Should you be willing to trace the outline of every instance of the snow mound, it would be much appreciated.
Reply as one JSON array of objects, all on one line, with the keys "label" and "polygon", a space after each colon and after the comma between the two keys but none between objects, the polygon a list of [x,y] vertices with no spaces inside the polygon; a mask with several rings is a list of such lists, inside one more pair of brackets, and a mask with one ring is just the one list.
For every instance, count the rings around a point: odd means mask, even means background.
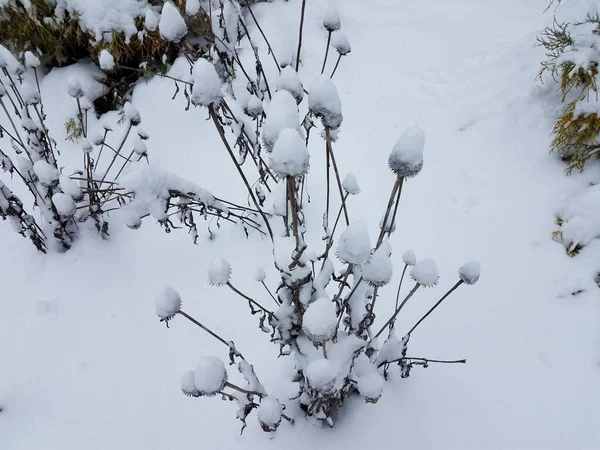
[{"label": "snow mound", "polygon": [[170,285],[164,285],[156,295],[154,301],[156,314],[159,318],[168,320],[174,317],[180,310],[182,306],[182,302],[180,294]]},{"label": "snow mound", "polygon": [[424,260],[417,262],[410,272],[410,275],[413,279],[415,281],[421,285],[426,287],[430,287],[436,285],[439,279],[437,267],[435,262],[431,259],[424,259]]},{"label": "snow mound", "polygon": [[223,96],[221,89],[221,82],[213,65],[207,59],[198,59],[194,64],[192,72],[193,84],[194,82],[191,101],[193,105],[209,106],[209,105],[219,101]]},{"label": "snow mound", "polygon": [[562,221],[560,230],[562,234],[562,240],[568,248],[569,251],[574,251],[577,245],[582,246],[588,245],[594,239],[600,238],[600,184],[596,184],[583,190],[572,197],[568,200],[564,208],[559,212],[559,216]]},{"label": "snow mound", "polygon": [[308,98],[309,108],[312,112],[322,119],[324,126],[334,129],[338,129],[343,121],[341,100],[335,85],[328,75],[320,75],[310,86]]},{"label": "snow mound", "polygon": [[302,322],[303,330],[312,342],[317,343],[321,343],[330,340],[334,335],[337,325],[336,308],[335,303],[326,297],[321,297],[309,305],[303,316]]},{"label": "snow mound", "polygon": [[161,36],[168,41],[178,43],[187,33],[187,27],[183,18],[174,4],[170,2],[165,2],[161,12],[161,16],[158,28]]},{"label": "snow mound", "polygon": [[40,183],[45,186],[51,186],[57,182],[59,178],[59,172],[55,167],[44,160],[39,160],[33,164],[33,169],[38,178]]},{"label": "snow mound", "polygon": [[369,260],[370,256],[371,247],[367,224],[361,221],[351,223],[341,235],[336,254],[339,259],[343,262],[360,265],[364,264]]},{"label": "snow mound", "polygon": [[425,135],[422,129],[418,127],[411,127],[406,130],[396,142],[388,159],[388,164],[391,170],[399,176],[409,178],[417,175],[421,170],[423,166],[423,152],[425,141]]},{"label": "snow mound", "polygon": [[291,176],[293,177],[305,175],[309,166],[309,155],[304,141],[295,129],[288,128],[281,131],[270,156],[269,160],[271,169],[280,177]]},{"label": "snow mound", "polygon": [[109,71],[115,68],[115,60],[113,56],[108,50],[104,49],[100,52],[99,59],[99,64],[101,69],[104,70]]},{"label": "snow mound", "polygon": [[230,280],[232,270],[231,266],[228,261],[221,257],[214,257],[209,265],[208,274],[208,279],[210,284],[216,286],[221,286],[227,284]]},{"label": "snow mound", "polygon": [[74,200],[68,195],[59,191],[52,196],[52,202],[55,206],[56,210],[61,217],[69,217],[73,216],[76,210],[76,206]]},{"label": "snow mound", "polygon": [[201,8],[200,0],[187,0],[185,4],[186,9],[186,13],[191,16],[197,15]]},{"label": "snow mound", "polygon": [[146,12],[145,16],[144,23],[148,31],[155,31],[158,29],[159,23],[159,16],[153,11],[149,9]]},{"label": "snow mound", "polygon": [[225,366],[221,359],[213,356],[203,356],[198,360],[194,374],[194,383],[197,390],[201,395],[212,396],[216,394],[224,388],[227,382],[228,376]]}]

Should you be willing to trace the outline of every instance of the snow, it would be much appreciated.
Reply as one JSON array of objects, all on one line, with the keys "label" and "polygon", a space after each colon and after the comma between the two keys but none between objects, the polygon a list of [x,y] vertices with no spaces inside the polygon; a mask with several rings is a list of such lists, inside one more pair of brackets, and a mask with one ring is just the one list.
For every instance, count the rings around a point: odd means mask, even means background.
[{"label": "snow", "polygon": [[333,32],[331,40],[331,44],[336,50],[338,54],[342,55],[346,55],[351,52],[351,46],[348,38],[346,34],[341,30]]},{"label": "snow", "polygon": [[585,246],[595,239],[600,238],[600,207],[600,184],[585,188],[577,193],[566,201],[564,206],[559,210],[558,215],[562,222],[559,230],[561,234],[561,239],[569,249],[574,249],[576,245]]},{"label": "snow", "polygon": [[203,395],[211,396],[222,390],[224,388],[228,378],[225,366],[221,359],[213,356],[204,356],[199,358],[195,368],[194,379],[196,389]]},{"label": "snow", "polygon": [[26,51],[24,55],[26,68],[27,67],[31,68],[35,68],[40,67],[41,63],[39,59],[35,54],[30,51]]},{"label": "snow", "polygon": [[384,385],[384,378],[375,371],[371,371],[365,374],[364,374],[358,378],[357,387],[361,395],[362,395],[369,401],[377,401],[381,397]]},{"label": "snow", "polygon": [[366,264],[362,266],[362,276],[366,282],[374,286],[384,286],[391,281],[393,274],[393,264],[386,246],[381,245],[373,254],[370,260]]},{"label": "snow", "polygon": [[255,96],[251,96],[248,102],[247,108],[247,112],[252,118],[259,116],[263,111],[262,101],[257,97]]},{"label": "snow", "polygon": [[308,170],[309,164],[309,155],[304,141],[295,129],[288,128],[281,131],[277,140],[269,157],[269,164],[274,173],[281,177],[289,176],[293,177],[305,175]]},{"label": "snow", "polygon": [[209,284],[216,286],[221,286],[229,283],[232,271],[231,266],[228,261],[221,257],[215,257],[211,262],[208,271],[208,278]]},{"label": "snow", "polygon": [[76,207],[75,203],[71,197],[66,194],[59,192],[52,195],[52,201],[58,213],[62,217],[69,217],[73,215],[76,211]]},{"label": "snow", "polygon": [[297,105],[295,99],[288,91],[282,90],[273,94],[273,97],[266,111],[267,118],[265,120],[262,137],[267,151],[271,151],[281,131],[287,128],[297,129],[300,134],[300,124]]},{"label": "snow", "polygon": [[187,0],[185,4],[186,9],[186,13],[191,16],[197,15],[201,8],[200,0]]},{"label": "snow", "polygon": [[115,60],[113,56],[108,50],[104,49],[100,52],[99,59],[99,64],[101,69],[107,71],[113,70],[115,66]]},{"label": "snow", "polygon": [[139,111],[133,106],[131,102],[126,102],[124,105],[123,110],[126,118],[130,121],[132,125],[137,126],[141,121],[141,117]]},{"label": "snow", "polygon": [[149,31],[153,31],[157,30],[159,26],[159,22],[160,18],[159,17],[155,12],[150,9],[148,9],[145,14],[144,24]]},{"label": "snow", "polygon": [[461,266],[458,272],[460,280],[467,284],[471,285],[475,284],[479,280],[481,268],[479,262],[475,261],[470,261]]},{"label": "snow", "polygon": [[329,360],[322,358],[311,361],[305,371],[309,383],[311,387],[319,391],[328,392],[333,388],[337,375],[337,369],[334,363]]},{"label": "snow", "polygon": [[388,160],[388,164],[391,170],[399,176],[409,178],[417,175],[421,170],[423,166],[423,152],[425,141],[425,135],[422,129],[418,127],[411,127],[404,131],[404,132],[395,144]]},{"label": "snow", "polygon": [[81,144],[81,148],[83,153],[90,153],[93,151],[93,147],[92,144],[89,139],[85,138],[82,138],[80,142]]},{"label": "snow", "polygon": [[146,155],[147,153],[147,147],[143,140],[139,139],[135,139],[133,143],[133,148],[135,153],[139,155]]},{"label": "snow", "polygon": [[74,200],[78,201],[82,199],[83,193],[81,189],[71,178],[63,174],[59,174],[59,184],[61,191],[69,196]]},{"label": "snow", "polygon": [[54,184],[58,181],[59,174],[55,167],[50,164],[44,160],[39,160],[33,164],[33,169],[39,180],[42,185],[46,186],[50,186]]},{"label": "snow", "polygon": [[406,251],[402,254],[402,259],[405,265],[412,266],[414,266],[417,262],[417,258],[415,253],[414,250],[410,249]]},{"label": "snow", "polygon": [[207,59],[198,59],[194,64],[192,74],[194,84],[192,96],[191,100],[194,105],[208,106],[220,100],[223,96],[221,89],[221,82],[213,65]]},{"label": "snow", "polygon": [[352,173],[348,173],[344,178],[342,185],[343,189],[350,195],[358,195],[360,192],[360,188],[356,176]]},{"label": "snow", "polygon": [[337,248],[337,256],[342,262],[360,265],[366,263],[370,258],[370,253],[371,247],[367,224],[361,220],[350,224],[341,235]]},{"label": "snow", "polygon": [[195,383],[195,374],[193,370],[188,370],[182,374],[180,381],[182,391],[186,396],[191,397],[196,397],[201,396],[197,389]]},{"label": "snow", "polygon": [[292,66],[285,66],[281,71],[277,80],[277,90],[285,90],[289,92],[294,98],[298,104],[303,100],[304,94],[302,83],[298,74],[293,68]]},{"label": "snow", "polygon": [[337,324],[337,320],[335,303],[330,299],[326,297],[321,297],[309,305],[303,317],[303,321],[302,325],[304,331],[311,340],[316,343],[322,343],[331,339],[335,332]]},{"label": "snow", "polygon": [[157,316],[161,319],[170,319],[174,317],[176,313],[182,308],[182,302],[180,294],[170,285],[165,285],[156,293],[154,300],[155,309]]},{"label": "snow", "polygon": [[324,126],[334,129],[338,129],[343,121],[341,100],[335,85],[328,75],[321,75],[310,85],[308,99],[309,109],[322,119]]},{"label": "snow", "polygon": [[159,24],[159,31],[161,36],[168,41],[178,43],[187,33],[187,27],[183,18],[174,4],[168,1],[164,3],[161,13],[161,16]]},{"label": "snow", "polygon": [[[351,220],[364,220],[376,228],[395,177],[384,167],[391,145],[406,126],[421,124],[427,133],[428,169],[404,185],[397,221],[399,232],[391,236],[395,268],[404,267],[399,249],[413,247],[418,254],[435,256],[444,284],[437,289],[420,290],[399,316],[395,326],[401,337],[456,279],[456,268],[471,257],[480,260],[486,274],[473,289],[460,289],[442,314],[432,314],[411,341],[409,355],[439,358],[467,358],[467,364],[433,364],[403,380],[393,365],[377,406],[354,400],[346,402],[332,430],[315,428],[291,400],[285,413],[297,420],[293,427],[284,422],[274,444],[286,449],[387,447],[400,436],[405,447],[420,449],[600,448],[598,396],[598,288],[594,280],[599,267],[600,241],[594,238],[573,259],[550,236],[558,229],[553,216],[598,178],[598,164],[565,178],[563,162],[548,153],[555,107],[561,103],[554,84],[539,85],[535,80],[544,51],[536,46],[535,35],[553,18],[541,14],[547,3],[458,0],[431,3],[397,2],[338,1],[345,31],[352,40],[352,54],[344,58],[334,78],[344,105],[344,129],[334,150],[342,174],[353,171],[360,178],[362,195],[347,199]],[[156,283],[171,282],[189,301],[190,314],[236,344],[252,364],[271,395],[287,400],[295,395],[288,381],[294,369],[291,358],[281,357],[243,307],[223,308],[219,292],[205,285],[203,272],[214,255],[222,255],[236,265],[236,283],[256,300],[270,301],[263,287],[252,279],[253,268],[260,264],[273,271],[269,239],[249,238],[226,226],[210,241],[207,232],[194,247],[184,231],[167,234],[150,222],[135,233],[111,221],[110,238],[101,240],[95,230],[82,225],[81,238],[68,253],[40,256],[0,220],[1,272],[4,283],[0,304],[0,353],[4,370],[0,370],[0,447],[8,449],[188,449],[200,442],[208,448],[255,449],[272,446],[252,415],[241,438],[232,402],[187,398],[179,392],[180,373],[194,364],[195,352],[226,357],[226,348],[183,319],[160,325],[150,303]],[[183,112],[186,102],[182,95],[172,102],[173,81],[156,77],[136,86],[131,97],[152,134],[152,163],[210,189],[223,198],[245,205],[247,195],[204,110]],[[75,101],[64,97],[70,67],[52,70],[41,82],[50,129],[66,160],[64,174],[81,167],[80,145],[64,142],[64,121],[76,113]],[[300,0],[256,3],[252,6],[281,63],[296,50]],[[321,25],[327,2],[307,2],[300,77],[307,84],[320,72],[327,34]],[[324,149],[317,130],[312,130],[307,226],[320,225],[325,188]],[[399,269],[378,297],[376,328],[392,314]],[[278,73],[255,26],[247,20],[267,72]],[[585,4],[571,0],[562,9],[573,23],[583,16],[573,5]],[[321,253],[320,229],[306,239],[310,249]],[[107,140],[117,143],[123,130],[109,114],[112,131]],[[253,67],[253,54],[243,41],[239,55]],[[18,179],[0,173],[3,182],[18,190]],[[256,178],[253,166],[245,165],[252,183]],[[332,207],[340,206],[334,183]],[[104,274],[97,282],[90,282],[90,273]],[[173,69],[188,74],[185,61]],[[1,138],[1,149],[10,151],[10,142]],[[268,286],[276,289],[278,280],[274,274]],[[336,277],[343,267],[334,259]],[[412,283],[403,283],[402,298]],[[362,282],[356,293],[370,289]]]},{"label": "snow", "polygon": [[266,278],[266,273],[264,268],[262,267],[257,267],[254,272],[253,278],[254,276],[255,281],[260,282],[264,282]]},{"label": "snow", "polygon": [[429,287],[436,285],[439,279],[438,270],[435,262],[431,259],[425,259],[416,263],[411,269],[410,274],[411,278],[422,286]]},{"label": "snow", "polygon": [[341,24],[338,9],[332,1],[329,1],[328,7],[323,20],[323,25],[326,30],[330,32],[336,31],[341,28]]},{"label": "snow", "polygon": [[280,423],[282,419],[283,408],[281,404],[278,399],[272,396],[269,396],[262,398],[258,409],[258,420],[265,426],[269,429],[273,430],[277,428]]}]

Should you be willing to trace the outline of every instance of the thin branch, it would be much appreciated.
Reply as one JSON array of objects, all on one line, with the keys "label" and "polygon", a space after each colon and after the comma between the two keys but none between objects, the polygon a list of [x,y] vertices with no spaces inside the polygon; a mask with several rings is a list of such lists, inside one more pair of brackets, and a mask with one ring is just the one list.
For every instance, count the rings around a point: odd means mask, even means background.
[{"label": "thin branch", "polygon": [[460,279],[452,288],[448,290],[444,296],[419,320],[411,329],[407,334],[407,335],[411,335],[411,334],[434,310],[453,292],[464,282]]}]

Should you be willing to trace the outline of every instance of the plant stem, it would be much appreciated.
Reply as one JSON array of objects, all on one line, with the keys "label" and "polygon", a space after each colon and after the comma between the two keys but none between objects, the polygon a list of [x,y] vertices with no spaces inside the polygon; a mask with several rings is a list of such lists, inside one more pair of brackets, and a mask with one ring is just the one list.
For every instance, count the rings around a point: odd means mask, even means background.
[{"label": "plant stem", "polygon": [[448,290],[436,304],[417,322],[411,329],[407,334],[407,335],[411,335],[411,334],[434,310],[453,292],[464,282],[460,279],[452,288]]},{"label": "plant stem", "polygon": [[236,288],[229,282],[225,284],[236,293],[246,300],[260,309],[271,316],[276,317],[274,313],[271,311],[265,308],[253,299],[243,293]]},{"label": "plant stem", "polygon": [[266,43],[269,51],[275,63],[277,68],[281,73],[281,69],[274,52],[266,36],[258,22],[253,12],[250,4],[248,4],[247,9],[251,16],[258,29]]},{"label": "plant stem", "polygon": [[326,46],[326,50],[324,59],[322,67],[321,74],[325,73],[324,72],[328,56],[331,38],[332,33],[330,30],[328,33],[328,37]]},{"label": "plant stem", "polygon": [[334,154],[331,142],[330,128],[328,127],[325,128],[326,134],[326,147],[331,159],[333,165],[339,192],[342,200],[342,206],[344,213],[346,224],[348,227],[349,223],[349,218],[345,202],[343,202],[344,197],[344,193],[343,188]]},{"label": "plant stem", "polygon": [[386,232],[389,238],[392,232],[393,226],[396,222],[396,218],[399,205],[399,203],[402,191],[404,179],[404,177],[403,176],[400,180],[399,188],[398,189],[394,207],[394,211],[392,217],[389,229]]},{"label": "plant stem", "polygon": [[266,216],[259,204],[250,185],[244,172],[238,163],[226,137],[223,128],[218,119],[212,103],[208,108],[209,113],[220,136],[222,141],[226,148],[239,173],[253,202],[255,207],[260,213],[268,230],[271,240],[274,240],[273,232]]},{"label": "plant stem", "polygon": [[440,360],[423,358],[413,357],[403,357],[390,361],[385,361],[379,364],[378,367],[379,368],[387,364],[390,364],[404,360],[412,361],[413,360],[418,361],[422,361],[426,363],[430,363],[455,364],[460,363],[464,364],[467,360],[466,359],[454,360]]},{"label": "plant stem", "polygon": [[342,54],[339,54],[336,63],[332,72],[330,76],[330,78],[334,78],[333,77],[337,69],[339,64],[342,57]]},{"label": "plant stem", "polygon": [[301,13],[299,32],[298,44],[296,58],[297,58],[296,63],[296,72],[298,72],[299,68],[301,51],[302,41],[303,28],[304,22],[305,10],[306,4],[306,0],[302,0]]},{"label": "plant stem", "polygon": [[378,332],[373,339],[374,339],[380,336],[385,329],[394,321],[398,314],[406,303],[411,298],[421,285],[417,282],[414,287],[405,298],[398,308],[397,307],[394,313],[390,318],[382,327]]},{"label": "plant stem", "polygon": [[261,283],[264,287],[271,297],[275,302],[278,305],[276,306],[280,306],[279,302],[276,299],[267,286],[264,281],[261,281]]},{"label": "plant stem", "polygon": [[[398,177],[395,183],[391,192],[390,196],[386,210],[383,220],[381,228],[376,247],[377,249],[381,244],[386,230],[388,226],[388,220],[396,195],[401,183],[402,183],[403,177]],[[391,230],[393,223],[389,225]]]},{"label": "plant stem", "polygon": [[181,310],[180,310],[176,313],[181,315],[202,329],[217,340],[225,345],[229,348],[230,347],[230,343],[225,340],[221,337],[205,326],[199,322],[191,316]]}]

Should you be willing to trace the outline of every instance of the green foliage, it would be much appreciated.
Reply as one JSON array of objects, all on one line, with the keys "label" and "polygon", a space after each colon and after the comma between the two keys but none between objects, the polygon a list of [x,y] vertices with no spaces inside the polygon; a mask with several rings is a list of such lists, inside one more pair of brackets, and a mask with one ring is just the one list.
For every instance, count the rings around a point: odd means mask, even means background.
[{"label": "green foliage", "polygon": [[[566,171],[569,175],[574,170],[583,171],[587,161],[594,156],[600,157],[600,144],[598,137],[600,130],[600,118],[598,114],[578,107],[591,98],[597,98],[598,92],[597,86],[598,68],[600,61],[600,53],[584,40],[579,41],[573,37],[572,30],[584,25],[587,35],[600,36],[600,16],[588,14],[583,22],[572,24],[555,22],[552,27],[545,28],[537,39],[539,44],[546,49],[547,60],[543,61],[538,77],[540,80],[547,71],[559,85],[565,107],[562,114],[558,117],[553,130],[554,137],[551,146],[551,151],[558,151],[568,165]],[[583,64],[578,56],[584,52],[588,59]]]},{"label": "green foliage", "polygon": [[80,121],[73,118],[69,118],[65,123],[65,129],[67,134],[66,139],[71,142],[76,142],[80,139],[83,134],[83,129]]}]

